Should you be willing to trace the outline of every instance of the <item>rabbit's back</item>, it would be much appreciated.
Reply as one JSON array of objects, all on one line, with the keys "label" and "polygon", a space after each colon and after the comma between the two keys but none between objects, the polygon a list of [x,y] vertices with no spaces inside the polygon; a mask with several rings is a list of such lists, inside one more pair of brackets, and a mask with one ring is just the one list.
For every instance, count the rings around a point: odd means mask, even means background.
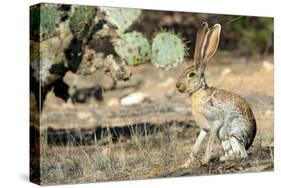
[{"label": "rabbit's back", "polygon": [[221,111],[223,115],[223,125],[220,130],[218,134],[219,138],[224,139],[224,137],[234,136],[242,142],[244,143],[246,150],[251,145],[254,139],[256,132],[256,121],[253,113],[248,103],[242,98],[238,95],[225,90],[219,89],[215,89],[211,97],[213,105]]}]

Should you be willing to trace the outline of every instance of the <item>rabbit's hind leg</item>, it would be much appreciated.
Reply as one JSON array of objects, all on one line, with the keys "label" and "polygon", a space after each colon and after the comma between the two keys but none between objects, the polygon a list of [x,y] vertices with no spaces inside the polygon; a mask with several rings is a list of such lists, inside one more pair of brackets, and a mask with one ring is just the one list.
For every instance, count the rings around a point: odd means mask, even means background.
[{"label": "rabbit's hind leg", "polygon": [[233,153],[234,156],[232,156],[236,159],[243,159],[248,158],[248,156],[245,146],[240,142],[239,141],[235,136],[231,136],[229,139],[229,143],[230,142]]},{"label": "rabbit's hind leg", "polygon": [[230,160],[233,155],[233,151],[231,147],[231,145],[229,139],[226,139],[221,141],[221,145],[223,149],[224,153],[224,156],[221,156],[219,160],[222,161]]},{"label": "rabbit's hind leg", "polygon": [[220,157],[220,161],[232,160],[237,159],[244,159],[248,157],[248,155],[244,145],[239,142],[234,136],[231,136],[229,139],[221,141],[221,145],[224,151],[224,153],[225,155]]}]

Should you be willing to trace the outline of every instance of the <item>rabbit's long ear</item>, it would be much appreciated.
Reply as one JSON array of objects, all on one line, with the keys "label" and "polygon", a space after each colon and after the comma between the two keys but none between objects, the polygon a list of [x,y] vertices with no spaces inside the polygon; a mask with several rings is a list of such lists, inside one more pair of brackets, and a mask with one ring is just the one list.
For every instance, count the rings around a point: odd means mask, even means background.
[{"label": "rabbit's long ear", "polygon": [[196,44],[194,54],[194,61],[195,69],[197,69],[202,62],[203,60],[203,54],[201,53],[202,49],[202,48],[204,41],[206,35],[209,30],[207,22],[203,22],[197,32],[196,40]]},{"label": "rabbit's long ear", "polygon": [[218,47],[219,42],[220,38],[221,26],[220,24],[215,24],[207,33],[203,43],[202,51],[203,55],[203,59],[202,63],[207,63],[210,58],[214,55]]},{"label": "rabbit's long ear", "polygon": [[219,42],[221,29],[221,25],[220,24],[216,24],[207,32],[205,37],[203,43],[201,50],[201,56],[202,58],[200,62],[200,67],[199,65],[198,71],[200,75],[204,75],[203,74],[205,70],[206,64],[209,60],[215,53],[217,49]]}]

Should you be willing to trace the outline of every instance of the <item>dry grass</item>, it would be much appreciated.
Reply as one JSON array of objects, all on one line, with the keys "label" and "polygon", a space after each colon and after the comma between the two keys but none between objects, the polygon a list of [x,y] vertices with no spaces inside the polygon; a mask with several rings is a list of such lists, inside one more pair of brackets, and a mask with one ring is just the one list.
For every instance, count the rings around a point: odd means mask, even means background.
[{"label": "dry grass", "polygon": [[[250,159],[243,161],[219,162],[217,156],[207,165],[200,164],[200,161],[194,163],[189,168],[183,169],[179,166],[187,159],[194,141],[198,133],[198,129],[192,126],[178,126],[176,124],[167,126],[163,125],[163,129],[153,132],[146,132],[144,136],[142,130],[131,130],[132,135],[131,139],[120,139],[117,143],[112,142],[110,134],[105,135],[101,140],[97,141],[92,146],[85,146],[74,143],[70,139],[66,147],[62,146],[49,146],[43,143],[43,152],[41,158],[41,184],[79,183],[102,181],[110,181],[140,179],[159,177],[167,177],[189,175],[219,174],[240,172],[254,172],[259,171],[272,170],[273,166],[273,147],[264,143],[267,139],[258,134],[255,144],[250,150]],[[218,155],[222,152],[218,144],[215,144],[214,156]]]},{"label": "dry grass", "polygon": [[[56,146],[49,146],[44,144],[41,148],[45,148],[42,154],[41,169],[42,174],[41,179],[43,184],[71,183],[78,182],[115,180],[136,179],[141,179],[155,176],[158,171],[163,166],[177,160],[178,159],[187,157],[187,153],[182,152],[182,148],[184,147],[184,141],[175,135],[178,133],[176,126],[168,126],[165,130],[152,133],[140,133],[141,130],[131,130],[132,137],[128,140],[118,141],[117,143],[113,143],[109,134],[91,146],[84,146],[71,143],[71,138],[66,147]],[[159,169],[155,168],[159,165]],[[153,174],[153,167],[155,171]]]}]

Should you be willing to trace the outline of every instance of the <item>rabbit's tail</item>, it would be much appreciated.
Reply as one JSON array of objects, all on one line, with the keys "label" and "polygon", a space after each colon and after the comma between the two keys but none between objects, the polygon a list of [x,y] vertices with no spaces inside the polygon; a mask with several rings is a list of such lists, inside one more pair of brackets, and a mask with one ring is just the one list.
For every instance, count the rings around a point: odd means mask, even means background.
[{"label": "rabbit's tail", "polygon": [[247,149],[251,146],[253,142],[257,131],[256,128],[256,121],[257,120],[253,119],[249,122],[250,124],[250,126],[248,132],[247,141],[245,145],[246,150]]}]

